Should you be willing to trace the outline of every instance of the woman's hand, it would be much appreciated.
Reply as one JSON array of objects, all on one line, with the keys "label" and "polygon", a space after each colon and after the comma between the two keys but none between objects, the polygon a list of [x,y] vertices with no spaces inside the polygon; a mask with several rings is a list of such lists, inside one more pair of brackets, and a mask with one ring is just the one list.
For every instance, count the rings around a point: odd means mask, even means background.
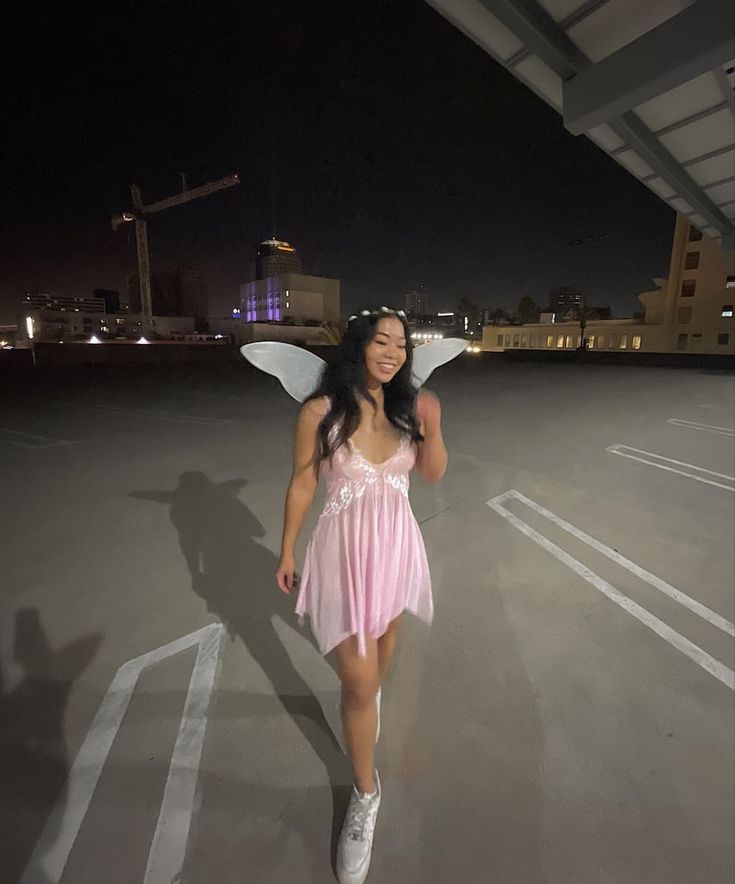
[{"label": "woman's hand", "polygon": [[434,393],[428,390],[421,390],[418,395],[416,408],[417,416],[419,421],[421,434],[425,436],[431,436],[440,431],[441,421],[441,408],[439,399]]},{"label": "woman's hand", "polygon": [[282,554],[276,574],[277,583],[280,589],[286,593],[290,593],[298,584],[298,576],[295,572],[295,559],[293,555],[286,554]]}]

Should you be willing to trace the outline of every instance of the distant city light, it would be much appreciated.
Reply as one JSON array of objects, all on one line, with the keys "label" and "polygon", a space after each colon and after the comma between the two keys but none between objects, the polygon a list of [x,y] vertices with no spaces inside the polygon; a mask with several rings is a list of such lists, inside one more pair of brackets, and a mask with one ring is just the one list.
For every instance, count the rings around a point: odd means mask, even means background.
[{"label": "distant city light", "polygon": [[100,339],[94,335],[89,339],[88,343],[93,344],[99,344],[101,343]]},{"label": "distant city light", "polygon": [[140,336],[142,337],[135,343],[142,344],[148,344],[150,343],[144,336]]},{"label": "distant city light", "polygon": [[456,315],[452,312],[441,312],[436,315],[439,317],[448,317]]},{"label": "distant city light", "polygon": [[33,318],[30,316],[26,316],[26,324],[27,334],[29,339],[33,339],[34,335],[34,329]]},{"label": "distant city light", "polygon": [[233,308],[232,313],[232,317],[235,318],[239,319],[241,315],[241,312],[239,308]]}]

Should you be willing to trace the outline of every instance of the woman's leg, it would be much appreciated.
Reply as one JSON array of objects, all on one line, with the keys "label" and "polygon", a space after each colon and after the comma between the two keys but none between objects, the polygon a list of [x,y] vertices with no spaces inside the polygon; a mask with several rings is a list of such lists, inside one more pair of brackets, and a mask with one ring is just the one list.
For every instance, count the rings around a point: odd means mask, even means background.
[{"label": "woman's leg", "polygon": [[378,663],[379,685],[383,683],[395,650],[397,637],[402,617],[402,615],[400,615],[391,622],[387,630],[377,641],[378,647]]},{"label": "woman's leg", "polygon": [[366,644],[367,657],[359,657],[356,636],[351,636],[337,646],[336,655],[342,689],[342,722],[345,739],[352,762],[356,788],[362,792],[373,793],[376,788],[374,776],[374,749],[377,723],[376,696],[379,685],[378,652],[377,641],[368,637]]}]

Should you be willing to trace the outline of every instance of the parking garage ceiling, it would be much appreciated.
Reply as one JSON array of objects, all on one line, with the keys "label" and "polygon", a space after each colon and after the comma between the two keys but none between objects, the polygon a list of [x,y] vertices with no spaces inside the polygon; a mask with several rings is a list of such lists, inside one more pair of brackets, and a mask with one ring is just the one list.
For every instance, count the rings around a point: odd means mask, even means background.
[{"label": "parking garage ceiling", "polygon": [[561,114],[566,128],[575,135],[584,134],[695,226],[730,250],[735,250],[735,6],[731,0],[585,0],[426,0],[435,9]]}]

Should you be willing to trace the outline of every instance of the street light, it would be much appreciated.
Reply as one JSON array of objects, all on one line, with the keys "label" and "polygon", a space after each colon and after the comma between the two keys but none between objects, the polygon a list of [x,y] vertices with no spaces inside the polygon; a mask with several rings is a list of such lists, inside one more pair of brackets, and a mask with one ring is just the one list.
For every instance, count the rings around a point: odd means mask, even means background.
[{"label": "street light", "polygon": [[[587,305],[589,292],[590,270],[590,261],[591,249],[587,248],[584,253],[585,257],[585,278],[580,311],[581,348],[582,360],[584,360],[586,350],[585,345],[585,331],[587,323]],[[606,233],[590,235],[573,239],[569,244],[572,246],[589,246],[594,243],[606,240]]]}]

